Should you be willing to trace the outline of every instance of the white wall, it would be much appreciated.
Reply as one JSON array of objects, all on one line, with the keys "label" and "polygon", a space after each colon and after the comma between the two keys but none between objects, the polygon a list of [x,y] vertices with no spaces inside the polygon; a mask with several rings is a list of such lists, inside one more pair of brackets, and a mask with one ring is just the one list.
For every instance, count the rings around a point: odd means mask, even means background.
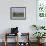
[{"label": "white wall", "polygon": [[[15,26],[19,27],[19,31],[22,32],[29,32],[31,37],[32,35],[32,31],[31,26],[32,24],[36,24],[36,0],[0,0],[0,34],[3,34],[5,32],[10,32],[10,30],[7,30],[12,27],[17,27]],[[10,7],[26,7],[26,20],[10,20]]]}]

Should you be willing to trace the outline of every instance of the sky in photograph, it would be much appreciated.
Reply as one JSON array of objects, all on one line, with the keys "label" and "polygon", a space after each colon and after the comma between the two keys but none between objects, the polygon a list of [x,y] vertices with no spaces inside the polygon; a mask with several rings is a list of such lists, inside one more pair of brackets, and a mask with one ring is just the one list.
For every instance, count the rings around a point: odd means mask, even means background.
[{"label": "sky in photograph", "polygon": [[24,13],[24,8],[12,8],[12,12],[23,13]]}]

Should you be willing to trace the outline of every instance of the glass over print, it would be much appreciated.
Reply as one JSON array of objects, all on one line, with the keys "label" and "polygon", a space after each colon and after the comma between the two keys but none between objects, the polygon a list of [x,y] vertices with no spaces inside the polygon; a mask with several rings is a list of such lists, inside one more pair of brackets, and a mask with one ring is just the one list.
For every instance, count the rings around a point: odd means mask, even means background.
[{"label": "glass over print", "polygon": [[15,20],[17,19],[18,20],[26,19],[26,7],[11,7],[10,10],[10,19]]}]

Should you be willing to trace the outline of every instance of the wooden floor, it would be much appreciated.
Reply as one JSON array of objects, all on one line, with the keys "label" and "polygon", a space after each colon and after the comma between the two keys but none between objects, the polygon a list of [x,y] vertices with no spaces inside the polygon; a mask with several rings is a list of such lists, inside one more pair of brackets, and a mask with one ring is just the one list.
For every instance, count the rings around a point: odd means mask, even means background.
[{"label": "wooden floor", "polygon": [[[15,43],[10,42],[10,44],[9,42],[7,46],[15,46]],[[37,43],[32,42],[31,44],[30,42],[30,46],[37,46]],[[0,46],[4,46],[4,45],[3,41],[2,44],[0,41]],[[46,44],[45,42],[44,45],[41,46],[46,46]],[[24,46],[25,46],[25,45],[24,44]]]}]

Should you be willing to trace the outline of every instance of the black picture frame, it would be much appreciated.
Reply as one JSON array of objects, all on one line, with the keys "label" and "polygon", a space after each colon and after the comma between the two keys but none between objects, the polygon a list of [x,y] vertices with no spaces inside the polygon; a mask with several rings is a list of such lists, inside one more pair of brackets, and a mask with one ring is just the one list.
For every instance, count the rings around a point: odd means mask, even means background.
[{"label": "black picture frame", "polygon": [[13,20],[25,20],[26,18],[26,7],[11,7],[10,10],[10,19]]}]

